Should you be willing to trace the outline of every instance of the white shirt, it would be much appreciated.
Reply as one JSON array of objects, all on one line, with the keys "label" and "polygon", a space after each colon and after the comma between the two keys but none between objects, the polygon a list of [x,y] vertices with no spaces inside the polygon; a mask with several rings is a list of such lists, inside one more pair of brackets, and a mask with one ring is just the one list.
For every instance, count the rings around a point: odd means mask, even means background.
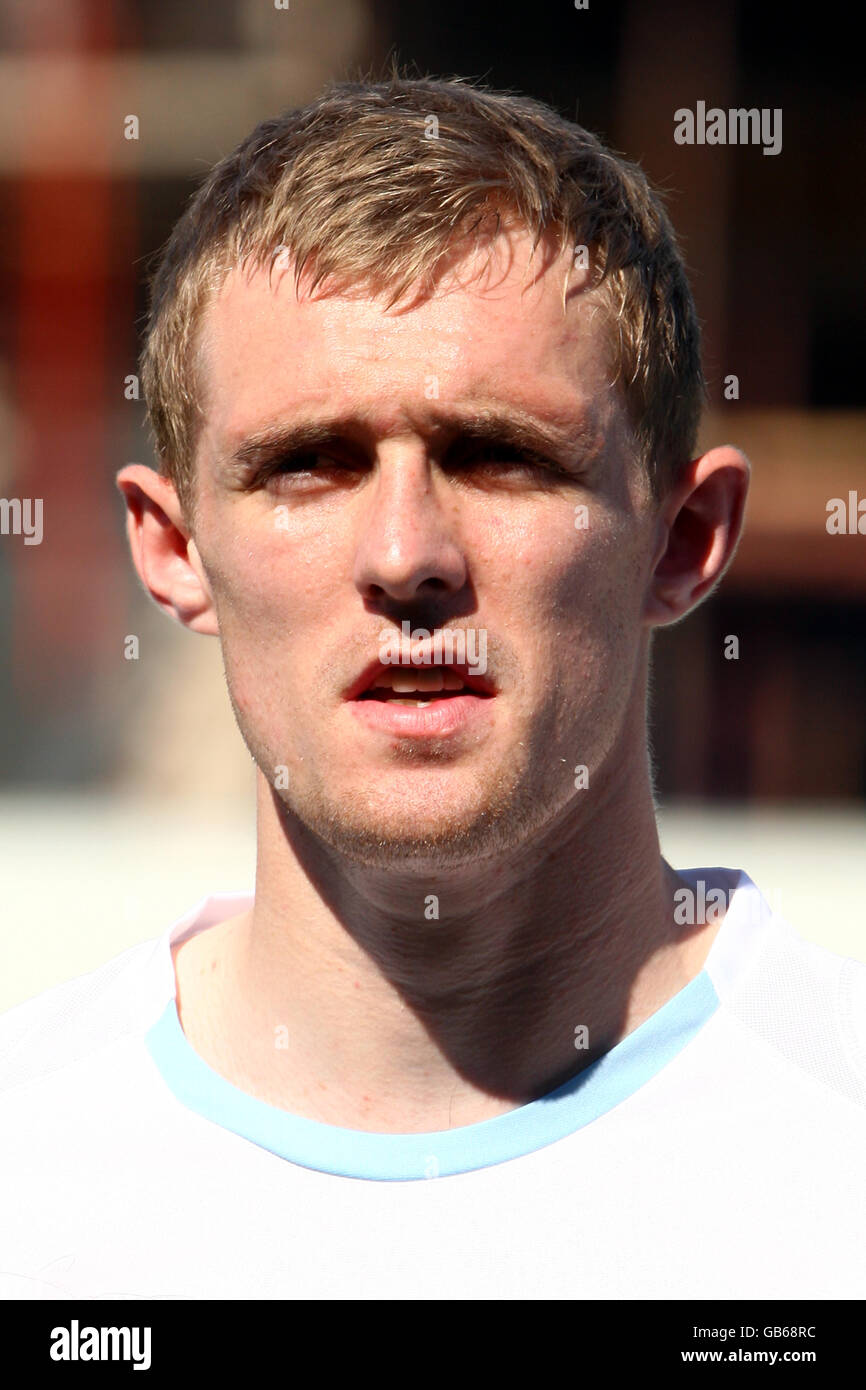
[{"label": "white shirt", "polygon": [[730,906],[701,973],[663,1007],[583,1072],[551,1095],[485,1122],[437,1133],[400,1135],[356,1132],[298,1117],[249,1096],[212,1071],[187,1042],[178,1020],[171,945],[251,906],[250,895],[214,894],[157,938],[127,951],[91,974],[49,991],[0,1017],[0,1296],[8,1298],[589,1299],[857,1298],[866,1295],[866,966],[807,943],[775,915],[745,873],[714,868],[679,871],[698,894],[721,890]]}]

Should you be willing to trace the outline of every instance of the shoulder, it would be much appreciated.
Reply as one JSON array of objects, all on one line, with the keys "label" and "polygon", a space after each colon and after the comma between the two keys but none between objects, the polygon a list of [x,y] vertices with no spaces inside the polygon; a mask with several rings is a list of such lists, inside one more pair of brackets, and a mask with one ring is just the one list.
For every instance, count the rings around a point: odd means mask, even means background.
[{"label": "shoulder", "polygon": [[[733,920],[714,961],[712,950],[707,965],[726,1014],[815,1085],[866,1108],[866,963],[837,954],[806,939],[770,908],[748,876],[740,875],[738,911],[734,911],[736,895],[730,907]],[[743,968],[735,968],[738,955]]]},{"label": "shoulder", "polygon": [[158,1015],[173,991],[169,940],[167,933],[132,947],[87,974],[54,987],[0,1015],[0,1094],[7,1094],[21,1086],[54,1075],[85,1061],[96,1053],[136,1033],[144,1032]]}]

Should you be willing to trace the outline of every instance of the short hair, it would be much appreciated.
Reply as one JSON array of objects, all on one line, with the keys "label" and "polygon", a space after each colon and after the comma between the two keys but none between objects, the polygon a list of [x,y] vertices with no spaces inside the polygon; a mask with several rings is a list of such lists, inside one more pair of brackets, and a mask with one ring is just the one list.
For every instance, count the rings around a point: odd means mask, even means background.
[{"label": "short hair", "polygon": [[460,78],[406,77],[393,70],[387,80],[335,82],[309,104],[263,122],[209,172],[176,225],[156,263],[142,362],[142,382],[161,471],[173,481],[188,520],[194,515],[195,453],[202,414],[198,382],[198,330],[203,310],[231,268],[247,263],[266,266],[282,251],[294,266],[296,294],[305,268],[312,274],[311,292],[322,282],[392,291],[389,307],[416,284],[432,288],[455,243],[505,208],[531,233],[533,249],[549,234],[563,247],[584,245],[598,295],[608,309],[610,366],[621,387],[631,429],[654,496],[658,500],[694,451],[706,390],[700,359],[700,328],[683,261],[667,212],[640,167],[609,151],[597,137],[536,99],[487,89]]}]

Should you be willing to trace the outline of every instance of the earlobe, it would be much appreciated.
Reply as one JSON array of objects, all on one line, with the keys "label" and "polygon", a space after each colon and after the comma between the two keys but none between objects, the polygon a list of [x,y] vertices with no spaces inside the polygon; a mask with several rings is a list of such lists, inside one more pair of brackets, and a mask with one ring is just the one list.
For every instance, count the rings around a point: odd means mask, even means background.
[{"label": "earlobe", "polygon": [[707,597],[721,579],[734,556],[742,528],[751,465],[745,455],[731,446],[721,446],[690,462],[660,510],[658,541],[644,615],[648,627],[662,626],[678,621]]},{"label": "earlobe", "polygon": [[132,464],[118,472],[117,485],[124,497],[127,509],[127,533],[134,565],[144,587],[161,609],[186,627],[205,635],[218,635],[218,626],[213,601],[195,545],[185,524],[176,491],[171,481],[144,465]]}]

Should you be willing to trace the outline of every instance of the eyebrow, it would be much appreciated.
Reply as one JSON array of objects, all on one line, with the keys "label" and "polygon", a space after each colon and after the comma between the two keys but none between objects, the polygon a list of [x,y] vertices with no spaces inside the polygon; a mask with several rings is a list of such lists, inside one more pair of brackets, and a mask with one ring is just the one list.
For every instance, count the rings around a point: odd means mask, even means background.
[{"label": "eyebrow", "polygon": [[[426,428],[418,427],[419,431],[449,447],[458,440],[502,444],[519,451],[559,461],[581,458],[584,464],[601,450],[603,440],[587,417],[580,415],[564,419],[562,424],[547,424],[523,412],[477,410],[467,414],[430,415]],[[370,431],[361,414],[265,426],[247,435],[223,460],[229,472],[239,483],[251,485],[257,473],[287,456],[350,441],[360,446],[369,441]]]}]

